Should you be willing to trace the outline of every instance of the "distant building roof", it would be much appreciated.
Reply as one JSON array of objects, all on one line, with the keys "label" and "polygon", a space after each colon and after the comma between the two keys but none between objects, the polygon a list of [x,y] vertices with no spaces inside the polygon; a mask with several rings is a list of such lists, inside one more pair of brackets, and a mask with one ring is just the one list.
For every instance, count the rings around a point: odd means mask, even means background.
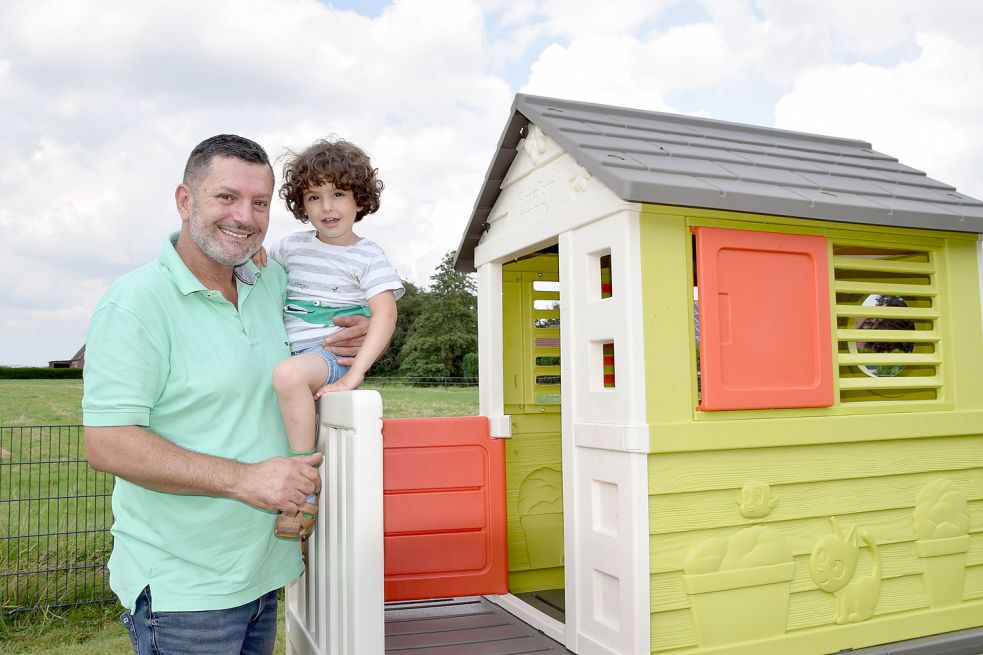
[{"label": "distant building roof", "polygon": [[873,149],[867,142],[739,124],[717,120],[518,94],[457,253],[457,270],[474,270],[473,253],[528,122],[534,123],[590,173],[625,201],[696,207],[856,223],[983,233],[983,202],[957,192],[954,188]]}]

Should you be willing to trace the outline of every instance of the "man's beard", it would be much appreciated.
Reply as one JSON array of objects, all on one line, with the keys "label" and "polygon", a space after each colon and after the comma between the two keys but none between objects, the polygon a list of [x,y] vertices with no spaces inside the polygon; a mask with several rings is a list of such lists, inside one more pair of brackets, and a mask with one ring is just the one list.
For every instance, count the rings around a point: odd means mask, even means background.
[{"label": "man's beard", "polygon": [[[213,231],[219,229],[217,225],[206,226],[196,207],[193,203],[190,222],[190,231],[192,240],[195,244],[207,257],[224,266],[236,266],[242,264],[258,251],[262,244],[261,240],[248,245],[244,243],[238,252],[231,251],[224,242],[219,242],[215,237]],[[230,227],[243,232],[256,233],[256,229],[234,221]]]}]

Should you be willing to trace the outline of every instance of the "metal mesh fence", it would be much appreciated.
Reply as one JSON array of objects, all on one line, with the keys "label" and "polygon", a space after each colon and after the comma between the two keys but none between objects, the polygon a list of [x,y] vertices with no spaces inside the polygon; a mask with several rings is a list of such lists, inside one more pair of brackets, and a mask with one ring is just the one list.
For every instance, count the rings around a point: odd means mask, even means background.
[{"label": "metal mesh fence", "polygon": [[113,476],[90,469],[85,459],[82,425],[0,427],[0,615],[42,607],[51,607],[112,600],[106,566],[112,543],[109,531],[112,524],[111,501]]}]

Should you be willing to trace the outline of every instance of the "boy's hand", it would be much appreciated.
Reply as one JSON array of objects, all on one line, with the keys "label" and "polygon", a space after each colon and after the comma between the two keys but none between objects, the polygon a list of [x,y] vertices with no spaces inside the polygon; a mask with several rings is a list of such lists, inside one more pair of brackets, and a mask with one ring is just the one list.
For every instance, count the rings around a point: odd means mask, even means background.
[{"label": "boy's hand", "polygon": [[268,259],[265,247],[260,246],[260,248],[251,258],[254,264],[260,269],[264,268],[267,264]]},{"label": "boy's hand", "polygon": [[314,396],[315,400],[330,392],[354,390],[357,389],[364,379],[364,375],[350,371],[341,378],[335,382],[323,386],[315,392]]}]

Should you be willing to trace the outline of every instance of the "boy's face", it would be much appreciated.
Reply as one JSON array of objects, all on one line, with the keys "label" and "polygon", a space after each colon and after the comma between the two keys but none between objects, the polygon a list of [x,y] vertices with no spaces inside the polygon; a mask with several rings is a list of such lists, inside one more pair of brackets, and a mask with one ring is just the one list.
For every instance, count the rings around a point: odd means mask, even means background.
[{"label": "boy's face", "polygon": [[303,194],[304,211],[310,223],[315,229],[319,240],[330,245],[347,246],[353,245],[360,239],[352,232],[356,216],[361,208],[357,206],[352,191],[336,188],[332,183],[327,182],[319,186],[308,189]]}]

